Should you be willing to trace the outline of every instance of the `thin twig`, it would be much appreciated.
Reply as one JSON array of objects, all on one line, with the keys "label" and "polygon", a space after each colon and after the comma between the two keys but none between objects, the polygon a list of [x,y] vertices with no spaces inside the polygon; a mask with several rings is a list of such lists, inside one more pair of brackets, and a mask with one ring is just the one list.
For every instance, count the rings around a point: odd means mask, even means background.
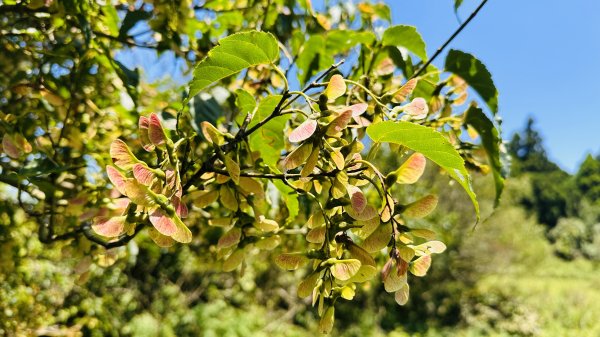
[{"label": "thin twig", "polygon": [[441,53],[459,34],[479,12],[487,2],[489,0],[483,0],[480,4],[471,14],[465,22],[461,24],[457,30],[451,35],[441,47],[439,47],[432,57],[416,72],[412,75],[410,79],[418,77]]}]

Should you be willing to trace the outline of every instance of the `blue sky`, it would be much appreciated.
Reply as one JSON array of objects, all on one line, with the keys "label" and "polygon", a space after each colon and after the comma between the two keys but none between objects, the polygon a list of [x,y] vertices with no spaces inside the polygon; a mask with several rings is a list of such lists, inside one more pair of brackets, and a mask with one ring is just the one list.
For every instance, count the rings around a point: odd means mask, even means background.
[{"label": "blue sky", "polygon": [[[478,15],[448,47],[462,50],[474,54],[489,68],[499,92],[500,115],[503,119],[503,134],[508,140],[514,132],[522,130],[528,117],[533,115],[550,157],[568,172],[574,173],[587,153],[600,154],[600,138],[598,129],[600,125],[600,0],[490,0]],[[415,25],[427,44],[428,55],[432,55],[460,24],[453,10],[453,0],[386,0],[392,9],[393,23]],[[173,57],[166,56],[156,60],[154,52],[135,48],[135,52],[129,51],[122,52],[118,58],[131,67],[142,65],[148,78],[157,78],[171,74],[170,78],[181,81],[180,71],[183,63],[173,64]],[[464,21],[478,4],[479,0],[465,0],[458,16]],[[442,67],[445,53],[436,60],[435,64]]]},{"label": "blue sky", "polygon": [[[504,137],[522,129],[528,116],[533,116],[544,139],[545,146],[552,160],[556,161],[563,169],[573,173],[587,153],[599,154],[600,150],[600,0],[576,0],[570,1],[548,0],[490,0],[478,15],[454,41],[449,47],[472,53],[484,63],[491,72],[499,93],[500,114],[503,119]],[[429,56],[433,53],[460,24],[453,13],[453,0],[389,0],[394,23],[415,25],[426,42]],[[478,4],[479,0],[464,0],[464,5],[459,11],[459,17],[464,21]],[[443,66],[443,56],[435,64]]]}]

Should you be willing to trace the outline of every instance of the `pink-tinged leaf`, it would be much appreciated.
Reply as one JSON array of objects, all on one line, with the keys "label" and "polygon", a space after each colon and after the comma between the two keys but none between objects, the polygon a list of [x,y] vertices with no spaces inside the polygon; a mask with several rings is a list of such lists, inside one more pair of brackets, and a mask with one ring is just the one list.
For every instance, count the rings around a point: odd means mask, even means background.
[{"label": "pink-tinged leaf", "polygon": [[155,113],[152,113],[149,120],[148,135],[150,141],[155,145],[159,146],[164,145],[166,141],[166,137],[159,118]]},{"label": "pink-tinged leaf", "polygon": [[289,137],[289,141],[295,143],[300,142],[307,139],[312,136],[315,132],[317,127],[317,121],[312,119],[308,119],[297,127],[290,133]]},{"label": "pink-tinged leaf", "polygon": [[179,196],[174,195],[171,199],[172,204],[175,210],[177,215],[182,218],[186,218],[188,215],[188,209],[187,205],[183,202],[181,200]]},{"label": "pink-tinged leaf", "polygon": [[348,124],[352,118],[352,112],[351,110],[347,110],[343,112],[330,123],[327,128],[326,134],[329,136],[334,136],[346,128]]},{"label": "pink-tinged leaf", "polygon": [[321,226],[323,227],[314,228],[309,231],[306,236],[306,240],[311,243],[323,243],[325,239],[326,230],[326,226]]},{"label": "pink-tinged leaf", "polygon": [[384,289],[388,292],[395,292],[401,289],[404,283],[406,283],[407,278],[407,274],[398,274],[395,270],[393,265],[392,268],[385,276],[387,277],[382,277],[384,285]]},{"label": "pink-tinged leaf", "polygon": [[426,117],[429,111],[429,109],[427,103],[424,98],[419,97],[414,99],[410,102],[410,103],[404,106],[404,112],[412,116],[417,119],[421,119]]},{"label": "pink-tinged leaf", "polygon": [[426,160],[425,156],[419,153],[414,153],[404,162],[396,172],[397,176],[397,182],[401,184],[412,184],[418,181],[424,172],[426,165]]},{"label": "pink-tinged leaf", "polygon": [[180,177],[174,170],[166,170],[166,178],[168,194],[174,194],[181,198],[182,196],[182,189]]},{"label": "pink-tinged leaf", "polygon": [[120,198],[112,200],[112,204],[110,205],[110,209],[114,211],[115,213],[123,215],[130,203],[130,199],[128,198]]},{"label": "pink-tinged leaf", "polygon": [[174,221],[169,218],[161,209],[157,209],[149,215],[149,219],[152,224],[156,229],[160,233],[170,237],[177,232],[177,227]]},{"label": "pink-tinged leaf", "polygon": [[378,215],[377,210],[372,206],[370,205],[366,205],[363,209],[363,210],[359,212],[355,211],[353,207],[345,207],[346,212],[354,219],[356,220],[365,221],[372,219],[379,216]]},{"label": "pink-tinged leaf", "polygon": [[163,248],[171,247],[175,242],[171,237],[164,235],[159,232],[154,228],[148,228],[148,233],[153,242],[154,242],[160,247],[165,247]]},{"label": "pink-tinged leaf", "polygon": [[6,133],[3,137],[2,143],[3,151],[10,157],[16,159],[20,157],[22,153],[21,149],[17,146],[13,138],[7,134]]},{"label": "pink-tinged leaf", "polygon": [[351,185],[347,185],[348,194],[350,195],[351,205],[354,211],[359,214],[364,210],[367,205],[367,201],[366,198],[363,193],[358,187]]},{"label": "pink-tinged leaf", "polygon": [[420,277],[425,276],[427,272],[431,265],[431,256],[427,255],[423,256],[410,263],[409,270],[413,275]]},{"label": "pink-tinged leaf", "polygon": [[219,249],[231,247],[238,244],[240,240],[242,234],[240,228],[236,227],[233,227],[221,237],[218,241],[217,246]]},{"label": "pink-tinged leaf", "polygon": [[334,100],[338,98],[343,95],[346,91],[346,84],[342,76],[338,74],[331,76],[329,83],[324,91],[325,96],[329,99],[333,99]]},{"label": "pink-tinged leaf", "polygon": [[398,90],[393,94],[394,101],[398,103],[401,103],[405,101],[410,95],[416,87],[418,80],[416,79],[412,79],[407,82]]},{"label": "pink-tinged leaf", "polygon": [[395,300],[400,306],[404,305],[408,302],[409,296],[409,285],[408,283],[404,283],[401,288],[395,294]]},{"label": "pink-tinged leaf", "polygon": [[112,184],[121,194],[126,195],[125,184],[126,184],[126,180],[123,174],[113,166],[107,165],[106,170],[108,177]]},{"label": "pink-tinged leaf", "polygon": [[133,203],[146,207],[150,207],[155,205],[157,196],[154,192],[150,191],[146,186],[141,184],[133,179],[127,179],[123,187],[125,194]]},{"label": "pink-tinged leaf", "polygon": [[308,259],[303,255],[299,253],[285,253],[278,255],[275,259],[275,264],[282,269],[287,270],[295,270],[307,263]]},{"label": "pink-tinged leaf", "polygon": [[135,156],[132,153],[126,144],[126,143],[119,139],[115,139],[111,144],[110,149],[110,155],[113,161],[114,165],[122,169],[127,170],[131,169],[135,164],[139,162]]},{"label": "pink-tinged leaf", "polygon": [[388,75],[394,72],[395,68],[395,66],[391,58],[387,57],[386,58],[382,60],[380,64],[377,67],[376,71],[377,75],[382,76]]},{"label": "pink-tinged leaf", "polygon": [[93,219],[92,229],[98,234],[107,237],[116,237],[123,233],[125,227],[126,221],[126,216],[118,216],[116,217],[97,217]]},{"label": "pink-tinged leaf", "polygon": [[153,151],[155,147],[152,143],[149,138],[149,128],[150,122],[149,118],[144,116],[140,116],[138,123],[139,129],[139,134],[140,140],[144,149],[145,150],[149,152]]},{"label": "pink-tinged leaf", "polygon": [[422,218],[426,216],[430,213],[436,208],[438,201],[437,196],[433,195],[428,195],[424,197],[406,206],[406,207],[403,213],[406,216],[412,218]]},{"label": "pink-tinged leaf", "polygon": [[296,168],[305,163],[307,159],[310,155],[312,151],[312,143],[305,143],[291,152],[283,161],[283,167],[287,170],[291,170]]},{"label": "pink-tinged leaf", "polygon": [[141,183],[147,186],[150,186],[155,175],[154,174],[148,167],[143,164],[137,164],[133,165],[133,174],[136,180]]},{"label": "pink-tinged leaf", "polygon": [[379,251],[387,246],[390,241],[391,237],[391,229],[387,226],[379,226],[371,235],[364,240],[362,246],[366,251],[370,253],[374,253]]},{"label": "pink-tinged leaf", "polygon": [[349,111],[350,109],[352,113],[352,117],[357,117],[363,114],[367,110],[368,106],[368,104],[366,103],[357,103],[359,104],[354,104],[348,107]]}]

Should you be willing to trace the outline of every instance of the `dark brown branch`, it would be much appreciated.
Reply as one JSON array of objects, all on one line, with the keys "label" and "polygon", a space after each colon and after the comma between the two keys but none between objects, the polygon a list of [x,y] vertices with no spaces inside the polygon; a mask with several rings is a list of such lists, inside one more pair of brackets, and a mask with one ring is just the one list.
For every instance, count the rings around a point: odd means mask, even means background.
[{"label": "dark brown branch", "polygon": [[[297,179],[303,177],[298,173],[275,174],[252,172],[241,172],[239,176],[244,177],[258,178],[273,179],[284,180],[291,179]],[[318,173],[313,173],[306,176],[311,178],[326,177],[335,177],[341,170],[334,170]],[[215,168],[211,168],[208,172],[214,172],[222,175],[229,176],[228,171],[221,169]],[[360,168],[347,171],[348,174],[359,174],[363,171],[367,169],[366,167]]]},{"label": "dark brown branch", "polygon": [[479,12],[487,2],[489,0],[483,0],[480,4],[471,14],[459,27],[446,41],[441,47],[439,47],[432,57],[421,67],[420,67],[418,71],[413,74],[410,79],[416,78],[417,77],[426,70],[426,69],[441,53],[459,34]]}]

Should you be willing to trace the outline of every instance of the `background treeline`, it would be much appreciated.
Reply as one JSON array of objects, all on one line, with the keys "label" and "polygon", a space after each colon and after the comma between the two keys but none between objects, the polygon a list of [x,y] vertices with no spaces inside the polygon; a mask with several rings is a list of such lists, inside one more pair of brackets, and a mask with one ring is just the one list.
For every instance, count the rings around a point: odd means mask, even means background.
[{"label": "background treeline", "polygon": [[[435,261],[427,277],[411,281],[411,299],[406,307],[399,307],[376,278],[353,303],[340,303],[334,334],[341,336],[488,336],[600,336],[600,272],[596,264],[600,257],[600,158],[588,156],[574,175],[567,174],[549,159],[531,119],[522,132],[515,135],[507,146],[512,158],[512,174],[500,207],[492,212],[494,191],[489,176],[476,176],[475,184],[487,218],[474,228],[474,215],[465,194],[449,184],[450,179],[439,175],[438,168],[430,164],[426,178],[396,198],[402,200],[435,190],[441,201],[434,215],[407,225],[434,229],[449,248]],[[182,245],[162,250],[143,235],[123,248],[100,255],[88,272],[89,257],[78,255],[80,248],[68,243],[42,245],[37,238],[35,225],[27,222],[8,191],[3,190],[0,204],[0,335],[137,336],[313,336],[318,319],[308,303],[296,298],[296,286],[304,271],[294,273],[278,271],[268,259],[256,255],[241,273],[223,273],[214,261],[214,254],[197,254],[208,249]],[[383,160],[393,166],[396,158],[390,150]]]}]

